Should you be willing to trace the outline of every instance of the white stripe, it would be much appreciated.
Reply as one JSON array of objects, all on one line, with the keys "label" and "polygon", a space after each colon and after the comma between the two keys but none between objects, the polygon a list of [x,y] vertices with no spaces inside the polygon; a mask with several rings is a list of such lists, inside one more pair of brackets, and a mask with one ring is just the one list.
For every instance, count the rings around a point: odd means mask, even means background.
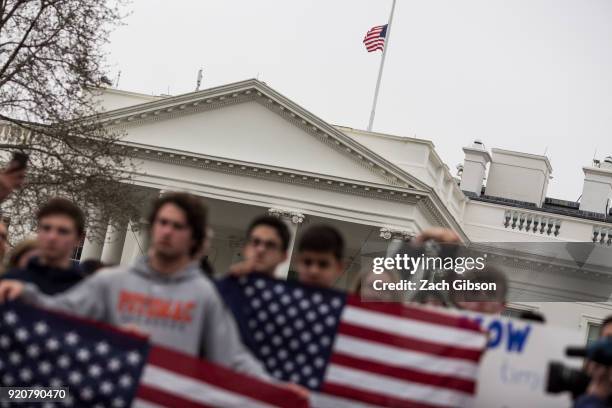
[{"label": "white stripe", "polygon": [[478,376],[478,364],[470,361],[450,358],[424,353],[366,340],[351,336],[341,334],[337,336],[334,348],[334,352],[339,352],[365,360],[369,360],[399,367],[412,368],[424,372],[441,375],[447,375],[475,381]]},{"label": "white stripe", "polygon": [[456,347],[460,346],[464,348],[471,348],[481,351],[484,347],[486,338],[484,333],[476,332],[475,331],[419,321],[417,320],[371,311],[356,307],[347,305],[344,309],[341,319],[352,324],[370,328],[392,334],[417,338],[430,341],[441,344],[445,344]]},{"label": "white stripe", "polygon": [[145,385],[159,389],[179,397],[208,405],[237,408],[247,407],[260,408],[271,408],[273,406],[233,392],[222,388],[217,387],[190,377],[181,375],[163,368],[148,364],[145,368],[144,373],[141,380]]},{"label": "white stripe", "polygon": [[148,401],[137,398],[135,398],[131,407],[134,408],[165,408],[161,405],[155,404]]},{"label": "white stripe", "polygon": [[375,405],[368,404],[351,399],[342,398],[328,394],[310,391],[310,407],[315,408],[379,408],[379,406]]},{"label": "white stripe", "polygon": [[370,392],[385,396],[432,404],[436,404],[444,406],[461,407],[469,406],[473,399],[471,395],[458,391],[445,388],[415,383],[389,378],[359,370],[345,367],[334,364],[330,364],[327,369],[326,382],[330,384],[336,384]]}]

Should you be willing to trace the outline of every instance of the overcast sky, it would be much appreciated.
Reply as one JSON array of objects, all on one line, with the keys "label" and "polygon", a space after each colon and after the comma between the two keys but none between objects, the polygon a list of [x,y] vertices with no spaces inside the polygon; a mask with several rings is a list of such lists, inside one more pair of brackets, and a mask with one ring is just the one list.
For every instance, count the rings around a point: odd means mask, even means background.
[{"label": "overcast sky", "polygon": [[[598,159],[612,153],[612,0],[397,0],[396,8],[374,130],[432,140],[441,156],[455,175],[455,165],[463,161],[462,147],[479,137],[488,146],[548,155],[554,170],[548,196],[576,201],[582,190],[582,166],[590,164],[596,149]],[[108,59],[113,77],[121,69],[120,89],[155,94],[166,93],[177,94],[194,91],[198,68],[205,67],[202,89],[258,76],[270,86],[330,123],[363,129],[367,128],[381,52],[367,53],[361,41],[369,27],[387,23],[392,0],[133,0],[126,23],[111,36]]]}]

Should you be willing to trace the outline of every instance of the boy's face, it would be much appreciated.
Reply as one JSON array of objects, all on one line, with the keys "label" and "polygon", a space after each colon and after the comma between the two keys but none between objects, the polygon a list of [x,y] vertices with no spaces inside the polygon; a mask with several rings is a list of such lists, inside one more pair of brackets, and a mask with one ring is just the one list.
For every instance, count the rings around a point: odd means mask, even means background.
[{"label": "boy's face", "polygon": [[297,270],[298,278],[301,283],[330,288],[332,287],[343,272],[343,263],[335,257],[334,252],[317,252],[308,250],[299,253],[297,261]]},{"label": "boy's face", "polygon": [[58,262],[69,259],[72,255],[75,247],[80,243],[80,237],[73,219],[66,215],[60,214],[51,214],[42,218],[38,221],[37,240],[40,250],[40,256],[48,262]]},{"label": "boy's face", "polygon": [[185,212],[179,207],[172,203],[166,203],[158,211],[151,229],[151,246],[156,256],[159,256],[167,260],[174,260],[185,256],[189,256],[190,251],[194,244],[191,227],[189,226]]},{"label": "boy's face", "polygon": [[277,232],[273,227],[266,225],[257,225],[251,232],[244,247],[243,252],[244,258],[253,263],[253,271],[273,276],[276,267],[287,259],[287,253],[283,248],[283,244],[281,238]]}]

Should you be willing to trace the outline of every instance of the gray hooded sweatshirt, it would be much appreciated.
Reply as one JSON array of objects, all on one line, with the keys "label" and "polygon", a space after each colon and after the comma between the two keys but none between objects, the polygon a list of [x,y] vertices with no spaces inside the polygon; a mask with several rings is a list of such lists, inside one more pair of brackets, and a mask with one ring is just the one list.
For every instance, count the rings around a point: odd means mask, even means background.
[{"label": "gray hooded sweatshirt", "polygon": [[21,297],[24,301],[116,325],[132,324],[148,334],[153,343],[195,356],[199,356],[241,372],[270,380],[260,364],[247,350],[241,342],[235,321],[219,295],[213,283],[201,273],[196,262],[191,263],[184,269],[170,275],[163,275],[150,268],[147,257],[141,257],[130,267],[120,266],[102,269],[66,292],[53,296],[44,295],[33,284],[26,284]]}]

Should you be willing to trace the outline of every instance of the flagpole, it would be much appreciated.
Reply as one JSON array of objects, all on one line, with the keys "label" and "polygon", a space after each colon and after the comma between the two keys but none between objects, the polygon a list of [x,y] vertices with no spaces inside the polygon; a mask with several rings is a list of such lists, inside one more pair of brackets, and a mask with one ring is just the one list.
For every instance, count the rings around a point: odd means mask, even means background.
[{"label": "flagpole", "polygon": [[378,77],[376,85],[373,103],[368,127],[368,131],[372,130],[376,109],[379,91],[385,60],[386,54],[389,46],[391,31],[392,22],[396,3],[396,0],[393,0],[390,16],[388,23],[384,46],[379,69]]}]

